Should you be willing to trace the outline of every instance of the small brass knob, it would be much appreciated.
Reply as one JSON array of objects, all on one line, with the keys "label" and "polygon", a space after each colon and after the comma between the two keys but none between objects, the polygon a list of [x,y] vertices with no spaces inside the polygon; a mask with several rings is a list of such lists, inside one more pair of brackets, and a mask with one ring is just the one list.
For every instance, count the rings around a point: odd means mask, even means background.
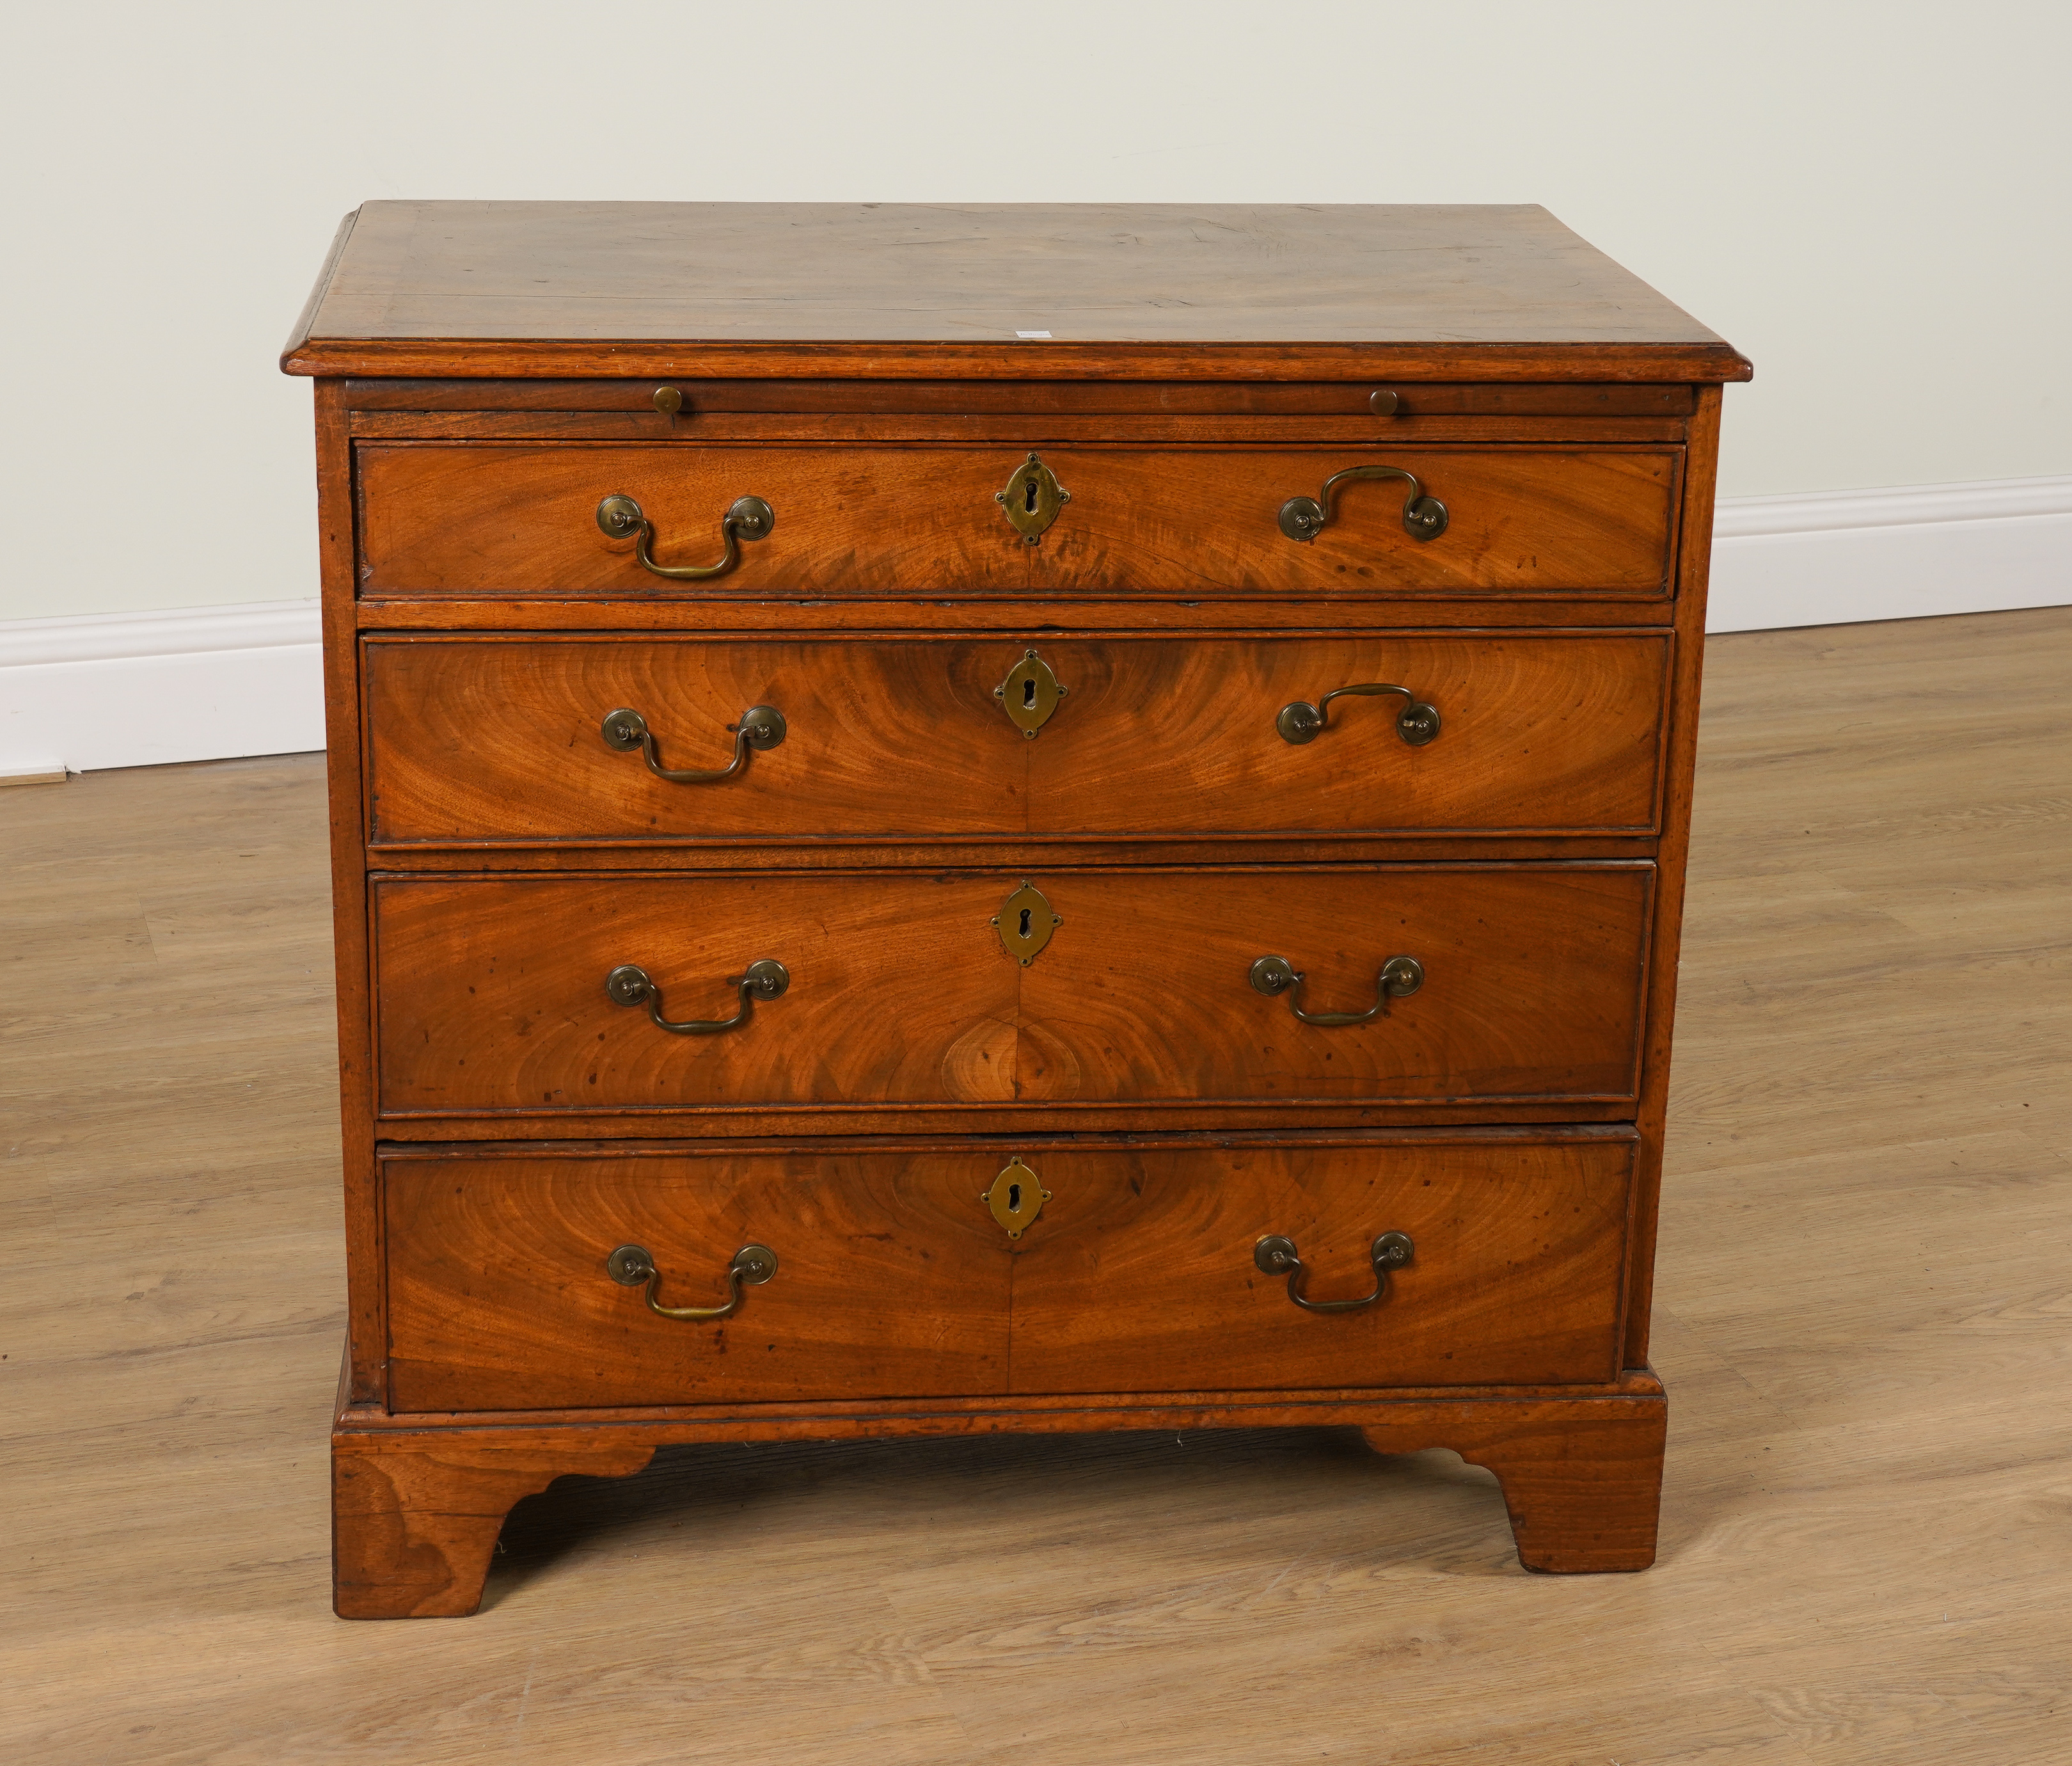
[{"label": "small brass knob", "polygon": [[664,415],[672,417],[680,412],[684,404],[684,395],[679,389],[672,386],[660,386],[655,390],[652,400],[656,410]]},{"label": "small brass knob", "polygon": [[1376,390],[1371,394],[1369,401],[1371,410],[1377,415],[1392,416],[1399,413],[1400,395],[1393,389],[1383,389]]}]

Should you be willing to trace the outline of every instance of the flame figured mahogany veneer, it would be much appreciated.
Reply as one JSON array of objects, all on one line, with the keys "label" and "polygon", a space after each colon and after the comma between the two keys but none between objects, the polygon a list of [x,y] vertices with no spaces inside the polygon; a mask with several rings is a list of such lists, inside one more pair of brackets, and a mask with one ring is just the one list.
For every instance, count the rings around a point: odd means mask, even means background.
[{"label": "flame figured mahogany veneer", "polygon": [[[1182,593],[1222,599],[1256,594],[1365,597],[1572,592],[1660,598],[1668,591],[1679,459],[1675,450],[1392,448],[1370,444],[1268,450],[1050,447],[1042,457],[1073,496],[1038,545],[1026,545],[989,506],[1013,459],[998,447],[709,446],[686,443],[635,447],[364,443],[359,462],[361,592],[374,595],[672,592],[639,565],[630,540],[599,548],[592,513],[607,495],[631,493],[657,526],[660,557],[712,551],[721,516],[739,495],[761,496],[783,513],[771,533],[711,594],[866,597],[960,588],[1079,595]],[[1404,467],[1447,503],[1450,545],[1421,545],[1396,518],[1404,493],[1388,484],[1363,483],[1342,493],[1335,518],[1309,545],[1289,545],[1272,519],[1285,500],[1315,492],[1334,472],[1373,461]]]},{"label": "flame figured mahogany veneer", "polygon": [[[1657,831],[1673,643],[1668,633],[1089,638],[1030,632],[997,636],[751,640],[380,635],[366,642],[361,666],[368,704],[370,842],[376,846],[697,842],[728,850],[746,840],[792,843],[1194,837],[1223,842],[1416,834],[1652,835]],[[723,793],[659,791],[640,760],[599,740],[600,707],[638,709],[668,766],[714,764],[727,757],[742,711],[767,703],[783,713],[787,734]],[[1412,747],[1384,707],[1339,706],[1329,738],[1291,746],[1276,727],[1281,712],[1346,681],[1403,683],[1440,714],[1440,736]],[[1067,690],[1033,739],[1001,714],[1002,665],[1031,650]]]},{"label": "flame figured mahogany veneer", "polygon": [[[858,1113],[923,1109],[943,1127],[1013,1134],[1028,1125],[1098,1130],[1116,1111],[1166,1121],[1173,1110],[1289,1126],[1367,1118],[1380,1103],[1597,1103],[1608,1115],[1634,1108],[1653,865],[1613,864],[1160,871],[1044,867],[1038,880],[1063,926],[1027,967],[1004,957],[993,920],[1015,873],[913,872],[380,879],[373,890],[380,1115],[397,1127],[427,1116],[550,1116],[639,1111],[651,1132],[694,1132],[717,1111],[784,1111],[793,1127],[828,1128]],[[785,965],[787,990],[734,1033],[693,1044],[614,1002],[603,983],[615,966],[637,962],[661,990],[672,1017],[724,1015],[734,977],[759,957]],[[1305,1029],[1248,979],[1262,955],[1296,958],[1312,1006],[1371,1005],[1381,966],[1399,953],[1414,954],[1430,977],[1427,986],[1356,1034]]]},{"label": "flame figured mahogany veneer", "polygon": [[[1630,1129],[1408,1132],[1391,1136],[1111,1147],[1028,1142],[1026,1166],[1053,1193],[1017,1245],[972,1200],[969,1151],[944,1146],[775,1153],[668,1144],[619,1151],[452,1149],[388,1158],[391,1381],[399,1407],[411,1411],[1161,1391],[1177,1365],[1199,1385],[1264,1392],[1452,1383],[1607,1385],[1619,1375],[1619,1270],[1635,1146]],[[673,1298],[715,1298],[726,1254],[746,1242],[785,1246],[776,1276],[792,1304],[744,1308],[722,1328],[668,1332],[596,1273],[597,1246],[635,1219]],[[1416,1247],[1382,1303],[1321,1328],[1254,1264],[1260,1220],[1297,1241],[1317,1291],[1356,1295],[1373,1285],[1364,1222],[1383,1219]]]},{"label": "flame figured mahogany veneer", "polygon": [[1652,1561],[1667,1412],[1647,1333],[1720,387],[1750,371],[1733,350],[1535,208],[1095,208],[375,203],[347,219],[282,363],[316,384],[350,1324],[333,1451],[336,1608],[352,1617],[471,1612],[505,1510],[562,1472],[631,1473],[668,1443],[1027,1430],[1342,1424],[1387,1452],[1442,1444],[1496,1472],[1528,1568],[1631,1570]]}]

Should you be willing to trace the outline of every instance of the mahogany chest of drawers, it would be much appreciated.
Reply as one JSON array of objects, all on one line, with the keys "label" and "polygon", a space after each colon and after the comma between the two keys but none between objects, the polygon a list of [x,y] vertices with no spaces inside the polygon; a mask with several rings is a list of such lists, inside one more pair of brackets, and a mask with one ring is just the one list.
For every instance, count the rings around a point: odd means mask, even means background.
[{"label": "mahogany chest of drawers", "polygon": [[387,203],[348,217],[282,364],[315,384],[350,1285],[347,1365],[333,1441],[336,1609],[347,1616],[471,1612],[506,1510],[561,1473],[630,1473],[665,1443],[1005,1431],[1346,1424],[1384,1451],[1444,1445],[1496,1472],[1528,1567],[1637,1570],[1653,1558],[1667,1402],[1647,1364],[1648,1314],[1721,384],[1750,373],[1733,349],[1536,208],[927,207]]}]

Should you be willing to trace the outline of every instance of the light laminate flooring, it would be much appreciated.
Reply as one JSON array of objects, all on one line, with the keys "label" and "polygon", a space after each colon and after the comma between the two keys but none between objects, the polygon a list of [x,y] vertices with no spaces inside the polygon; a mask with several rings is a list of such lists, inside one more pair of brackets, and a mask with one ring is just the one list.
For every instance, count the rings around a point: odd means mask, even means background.
[{"label": "light laminate flooring", "polygon": [[2072,608],[1724,637],[1709,652],[1653,1357],[1672,1395],[1660,1562],[1641,1576],[1536,1578],[1518,1568],[1493,1480],[1444,1452],[1385,1460],[1329,1431],[676,1449],[631,1481],[565,1480],[515,1513],[479,1617],[349,1624],[328,1612],[326,1434],[343,1331],[327,895],[319,756],[143,769],[0,794],[0,1756],[17,1762],[1143,1763],[2066,1762],[2072,1752]]}]

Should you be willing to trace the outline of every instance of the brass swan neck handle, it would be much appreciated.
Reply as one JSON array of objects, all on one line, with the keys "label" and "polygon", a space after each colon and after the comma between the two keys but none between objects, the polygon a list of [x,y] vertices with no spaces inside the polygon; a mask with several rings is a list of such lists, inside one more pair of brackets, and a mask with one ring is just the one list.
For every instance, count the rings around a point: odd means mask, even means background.
[{"label": "brass swan neck handle", "polygon": [[742,977],[728,978],[738,990],[738,1006],[733,1016],[719,1020],[672,1022],[663,1017],[660,988],[643,968],[629,964],[615,966],[604,982],[607,995],[615,1004],[632,1008],[644,1005],[653,1024],[674,1035],[707,1035],[734,1029],[749,1023],[754,1001],[779,998],[789,987],[789,973],[780,961],[761,958],[751,963]]},{"label": "brass swan neck handle", "polygon": [[742,1284],[761,1285],[771,1280],[779,1268],[775,1254],[767,1247],[754,1244],[745,1245],[734,1254],[726,1271],[730,1297],[721,1305],[702,1307],[663,1306],[657,1297],[661,1275],[651,1253],[643,1246],[628,1243],[617,1247],[606,1259],[606,1268],[613,1280],[623,1286],[645,1286],[645,1301],[650,1310],[665,1319],[692,1321],[718,1320],[732,1315],[742,1305]]},{"label": "brass swan neck handle", "polygon": [[659,565],[652,557],[653,527],[635,499],[621,492],[606,496],[598,506],[595,517],[598,527],[610,539],[635,538],[635,557],[643,567],[657,576],[673,580],[702,581],[724,575],[734,568],[740,558],[739,541],[766,538],[774,527],[774,513],[767,501],[754,496],[742,496],[730,505],[721,523],[724,550],[721,560],[711,566]]},{"label": "brass swan neck handle", "polygon": [[1376,1237],[1369,1250],[1375,1280],[1375,1290],[1370,1295],[1354,1299],[1326,1301],[1306,1299],[1301,1290],[1307,1270],[1292,1239],[1282,1235],[1266,1235],[1256,1241],[1255,1265],[1262,1273],[1272,1275],[1286,1274],[1288,1298],[1298,1307],[1315,1313],[1345,1313],[1362,1309],[1378,1301],[1387,1290],[1388,1271],[1410,1262],[1414,1249],[1410,1237],[1399,1232],[1387,1232]]},{"label": "brass swan neck handle", "polygon": [[617,708],[602,720],[600,733],[606,745],[617,752],[640,751],[649,771],[660,780],[679,784],[714,782],[735,777],[745,770],[751,751],[767,751],[782,744],[789,731],[785,718],[775,707],[754,705],[743,713],[735,730],[734,752],[728,765],[713,769],[670,769],[660,764],[655,737],[641,713],[631,708]]},{"label": "brass swan neck handle", "polygon": [[1276,718],[1276,730],[1284,740],[1297,746],[1312,741],[1328,727],[1330,702],[1342,696],[1364,697],[1400,694],[1406,702],[1395,720],[1396,732],[1404,743],[1413,747],[1430,743],[1441,731],[1441,717],[1436,707],[1420,700],[1407,687],[1388,683],[1365,683],[1344,686],[1326,694],[1315,703],[1297,701],[1284,706]]},{"label": "brass swan neck handle", "polygon": [[1287,537],[1305,543],[1313,541],[1333,521],[1333,499],[1340,485],[1355,480],[1399,480],[1410,486],[1402,513],[1402,525],[1412,538],[1422,541],[1435,539],[1445,531],[1450,517],[1445,504],[1426,492],[1416,475],[1403,468],[1377,464],[1350,467],[1331,475],[1326,482],[1318,499],[1297,496],[1283,503],[1277,516],[1280,529]]},{"label": "brass swan neck handle", "polygon": [[1255,990],[1272,998],[1286,994],[1293,1015],[1304,1023],[1330,1027],[1359,1025],[1387,1014],[1390,1000],[1412,994],[1424,984],[1424,974],[1421,964],[1414,957],[1400,955],[1388,959],[1379,973],[1376,1003],[1363,1012],[1309,1012],[1300,1003],[1305,977],[1282,957],[1264,956],[1252,964],[1248,978]]}]

